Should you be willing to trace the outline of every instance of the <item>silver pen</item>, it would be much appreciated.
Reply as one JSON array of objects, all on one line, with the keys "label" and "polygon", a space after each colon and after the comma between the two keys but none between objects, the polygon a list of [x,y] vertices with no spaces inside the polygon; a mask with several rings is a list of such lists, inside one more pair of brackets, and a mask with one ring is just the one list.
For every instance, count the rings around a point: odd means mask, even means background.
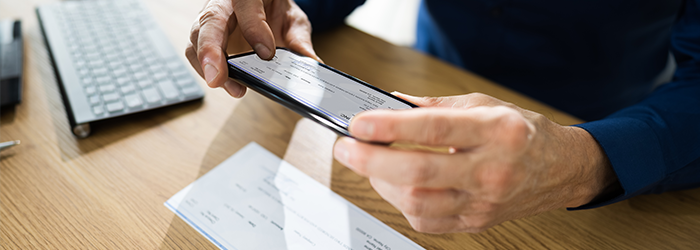
[{"label": "silver pen", "polygon": [[0,151],[2,151],[3,150],[19,144],[20,144],[20,142],[19,140],[15,140],[13,141],[1,142],[0,145]]}]

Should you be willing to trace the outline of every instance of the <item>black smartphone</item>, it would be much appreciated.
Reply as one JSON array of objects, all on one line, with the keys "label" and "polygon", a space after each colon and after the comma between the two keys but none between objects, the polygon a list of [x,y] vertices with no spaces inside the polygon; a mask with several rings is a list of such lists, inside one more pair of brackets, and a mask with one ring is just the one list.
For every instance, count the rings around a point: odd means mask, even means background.
[{"label": "black smartphone", "polygon": [[234,79],[251,89],[316,122],[334,131],[340,135],[349,136],[348,127],[353,116],[363,111],[377,109],[409,109],[419,107],[354,77],[307,57],[295,53],[285,48],[278,47],[274,58],[268,61],[260,58],[253,52],[234,55],[227,58],[229,69],[229,77]]}]

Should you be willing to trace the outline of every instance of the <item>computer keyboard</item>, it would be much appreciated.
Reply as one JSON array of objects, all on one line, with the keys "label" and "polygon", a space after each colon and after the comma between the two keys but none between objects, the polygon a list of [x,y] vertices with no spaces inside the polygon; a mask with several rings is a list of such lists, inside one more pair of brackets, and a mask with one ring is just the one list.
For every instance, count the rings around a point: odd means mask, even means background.
[{"label": "computer keyboard", "polygon": [[38,7],[37,12],[45,39],[51,56],[73,132],[78,137],[87,137],[91,130],[89,123],[202,98],[204,93],[143,4],[137,0],[99,0],[97,1],[72,1],[47,4]]}]

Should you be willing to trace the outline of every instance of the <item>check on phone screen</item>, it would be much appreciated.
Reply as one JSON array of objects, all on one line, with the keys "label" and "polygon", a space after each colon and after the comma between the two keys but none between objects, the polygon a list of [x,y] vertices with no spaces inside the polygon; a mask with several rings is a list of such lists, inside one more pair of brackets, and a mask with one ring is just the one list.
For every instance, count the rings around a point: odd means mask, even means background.
[{"label": "check on phone screen", "polygon": [[344,135],[348,135],[347,128],[353,116],[363,111],[375,109],[410,109],[417,106],[394,96],[362,81],[318,62],[308,57],[298,55],[283,48],[278,48],[275,56],[271,61],[262,60],[254,52],[228,57],[229,75],[254,90],[268,97],[281,103],[289,108],[322,124]]}]

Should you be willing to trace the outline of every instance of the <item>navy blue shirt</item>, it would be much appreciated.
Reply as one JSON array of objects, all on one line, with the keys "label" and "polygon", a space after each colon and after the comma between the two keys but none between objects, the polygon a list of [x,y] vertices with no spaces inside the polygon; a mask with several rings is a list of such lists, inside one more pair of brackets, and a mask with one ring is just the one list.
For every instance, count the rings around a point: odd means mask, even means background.
[{"label": "navy blue shirt", "polygon": [[[619,201],[641,194],[700,187],[700,0],[574,0],[570,1],[548,0],[424,0],[421,4],[418,20],[416,49],[433,55],[590,122],[576,125],[588,131],[600,144],[610,160],[624,191],[619,196],[580,207],[585,208],[595,207]],[[315,31],[327,29],[342,23],[345,17],[365,0],[296,0],[309,17]],[[671,59],[678,65],[671,81],[659,86],[661,76]]]}]

